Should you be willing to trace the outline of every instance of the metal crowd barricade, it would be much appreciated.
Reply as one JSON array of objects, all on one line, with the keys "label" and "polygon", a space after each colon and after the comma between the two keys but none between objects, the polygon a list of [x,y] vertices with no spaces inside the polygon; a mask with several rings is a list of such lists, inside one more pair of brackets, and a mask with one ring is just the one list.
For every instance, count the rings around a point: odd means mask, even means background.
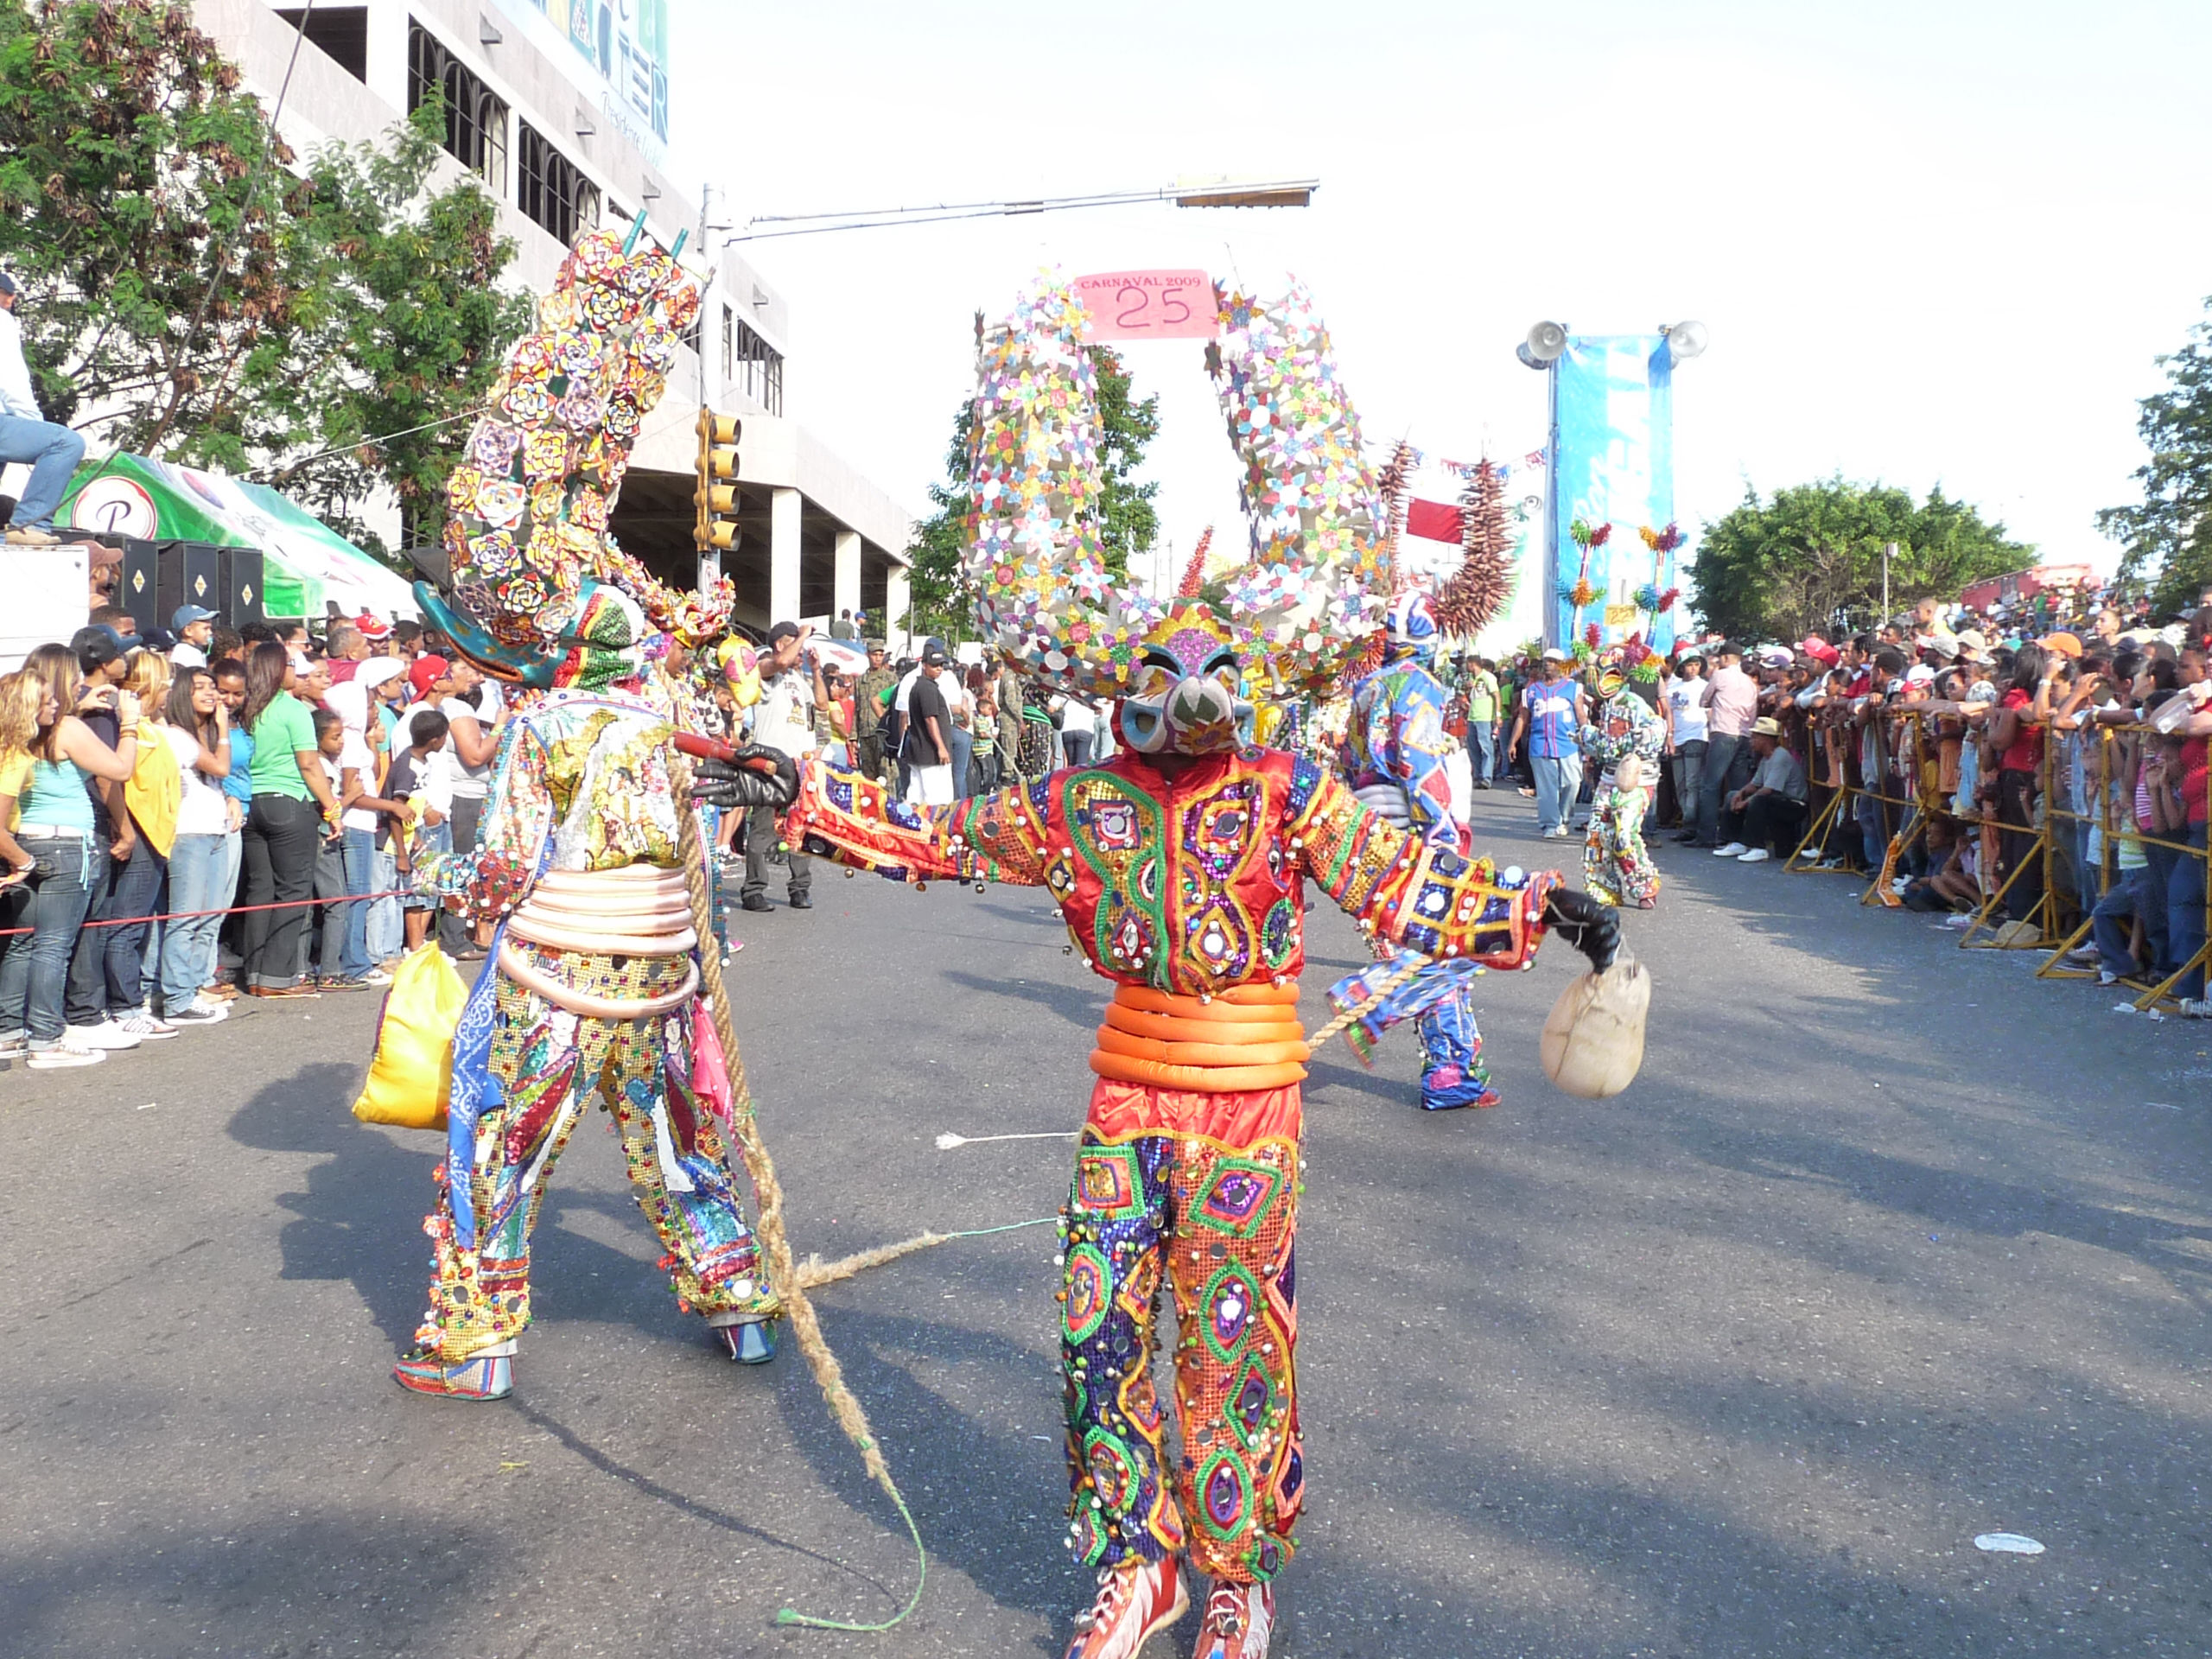
[{"label": "metal crowd barricade", "polygon": [[[2094,817],[2063,808],[2047,808],[2045,817],[2077,823],[2093,823],[2101,832],[2099,893],[2109,893],[2116,869],[2118,840],[2126,839],[2146,849],[2154,847],[2177,852],[2183,859],[2205,860],[2207,854],[2186,842],[2148,834],[2134,823],[2133,797],[2115,804],[2113,752],[2123,736],[2156,737],[2157,728],[2142,723],[2101,726],[2097,810]],[[2138,993],[2132,1006],[2145,1013],[2174,1000],[2173,988],[2196,969],[2212,969],[2212,882],[2208,882],[2204,944],[2161,980],[2132,976],[2120,982]],[[2037,969],[2038,978],[2090,978],[2097,969],[2071,966],[2065,959],[2093,931],[2094,919],[2093,906]],[[2052,836],[2045,835],[2046,884],[2050,883]],[[2212,815],[2212,775],[2208,775],[2208,813]],[[2123,832],[2113,821],[2123,815],[2127,823]],[[2047,766],[2045,782],[2047,802],[2051,781]],[[2046,760],[2056,746],[2046,744]]]},{"label": "metal crowd barricade", "polygon": [[[1854,802],[1871,799],[1881,804],[1885,827],[1902,811],[1904,822],[1886,837],[1884,861],[1861,899],[1861,904],[1897,907],[1900,902],[1892,889],[1893,873],[1899,859],[1925,832],[1929,816],[1941,808],[1940,798],[1926,785],[1925,711],[1907,705],[1885,711],[1874,723],[1873,736],[1878,780],[1882,786],[1872,789],[1850,782],[1848,760],[1837,766],[1828,800],[1811,819],[1799,843],[1783,865],[1786,873],[1838,874],[1855,877],[1858,873],[1849,868],[1822,869],[1820,857],[1839,824],[1853,826],[1850,833],[1858,834]],[[1888,793],[1891,753],[1887,724],[1900,718],[1908,724],[1912,793],[1909,796]]]},{"label": "metal crowd barricade", "polygon": [[[2020,858],[1998,880],[1993,872],[1999,848],[1986,843],[1974,878],[1984,897],[1958,942],[1961,949],[2040,949],[2050,952],[2037,969],[2037,978],[2090,978],[2097,969],[2075,967],[2065,959],[2093,931],[2094,905],[2079,906],[2080,918],[2067,925],[2068,898],[2060,880],[2058,826],[2089,824],[2101,830],[2098,891],[2108,893],[2116,870],[2117,842],[2123,838],[2204,862],[2209,854],[2184,842],[2151,835],[2135,827],[2132,798],[2114,806],[2113,749],[2121,737],[2157,735],[2147,724],[2101,725],[2096,810],[2086,815],[2064,804],[2057,788],[2061,745],[2047,727],[2038,768],[2038,798],[2025,824],[2005,824],[2001,801],[1994,816],[1949,812],[1937,777],[1930,783],[1925,721],[1936,712],[1904,705],[1885,712],[1875,725],[1874,747],[1880,788],[1851,782],[1849,764],[1838,766],[1827,798],[1782,867],[1787,874],[1856,874],[1849,869],[1821,870],[1819,861],[1839,823],[1856,830],[1855,802],[1872,798],[1906,816],[1888,838],[1883,865],[1860,898],[1862,905],[1902,906],[1892,887],[1895,868],[1940,814],[1962,830],[2011,830],[2030,837]],[[2140,1012],[2172,1001],[2175,987],[2199,968],[2212,975],[2212,881],[2208,881],[2204,945],[2157,982],[2139,976],[2125,980]],[[1910,796],[1889,793],[1889,721],[1898,719],[1908,728]],[[2041,894],[2026,916],[2007,918],[2004,902],[2031,868],[2041,872]],[[2009,921],[2031,925],[2032,935],[2005,932]],[[2208,811],[2212,813],[2212,779],[2208,779]],[[2125,830],[2114,821],[2125,814]]]},{"label": "metal crowd barricade", "polygon": [[[2056,747],[2046,728],[2035,728],[2044,732],[2037,778],[2038,798],[2026,824],[2006,824],[2000,794],[1995,823],[2000,852],[2004,830],[2009,829],[2030,835],[2031,842],[2020,860],[2006,870],[2004,880],[1993,889],[1986,863],[1988,850],[1986,844],[1978,880],[1987,897],[1959,940],[1960,949],[2042,949],[2060,937],[2055,879],[2056,849],[2049,830]],[[2041,889],[2037,901],[2028,916],[2003,918],[2003,903],[2024,874],[2031,868],[2042,872]],[[2034,925],[2034,938],[2017,935],[1999,938],[2014,924]],[[1986,940],[1977,937],[1986,927],[1993,936]],[[2002,918],[1993,924],[1993,914]]]}]

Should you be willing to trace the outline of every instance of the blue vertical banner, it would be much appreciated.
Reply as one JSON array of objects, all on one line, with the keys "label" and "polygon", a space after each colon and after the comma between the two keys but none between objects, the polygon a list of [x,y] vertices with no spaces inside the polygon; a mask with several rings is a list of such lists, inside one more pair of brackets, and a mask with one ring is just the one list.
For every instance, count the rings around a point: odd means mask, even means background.
[{"label": "blue vertical banner", "polygon": [[[1675,587],[1679,550],[1660,554],[1645,544],[1641,530],[1662,531],[1675,519],[1671,391],[1672,359],[1662,335],[1569,336],[1564,353],[1553,365],[1555,420],[1551,474],[1548,643],[1570,647],[1595,621],[1606,645],[1644,631],[1649,643],[1662,652],[1670,650],[1675,638],[1674,611],[1662,613],[1656,622],[1637,602],[1639,592]],[[1586,576],[1595,597],[1580,612],[1564,594],[1585,572],[1570,527],[1578,518],[1592,528],[1611,526],[1606,543],[1590,550]]]}]

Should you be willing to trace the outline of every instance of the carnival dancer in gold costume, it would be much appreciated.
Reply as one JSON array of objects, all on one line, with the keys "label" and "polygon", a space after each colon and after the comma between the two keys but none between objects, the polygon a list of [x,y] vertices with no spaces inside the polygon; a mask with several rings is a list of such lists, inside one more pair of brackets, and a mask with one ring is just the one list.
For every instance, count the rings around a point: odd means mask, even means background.
[{"label": "carnival dancer in gold costume", "polygon": [[[729,594],[673,595],[616,549],[605,526],[640,419],[659,397],[678,335],[697,310],[696,279],[632,231],[632,245],[597,232],[580,238],[540,308],[540,327],[516,345],[449,487],[446,583],[417,585],[426,614],[474,661],[506,682],[515,709],[494,766],[480,843],[425,861],[416,885],[496,928],[492,958],[470,997],[455,1038],[446,1156],[427,1230],[435,1247],[429,1313],[394,1376],[416,1391],[485,1401],[509,1393],[516,1342],[531,1320],[529,1238],[556,1162],[586,1107],[595,1099],[613,1114],[638,1202],[658,1236],[678,1303],[702,1315],[731,1358],[754,1363],[772,1357],[778,1305],[734,1188],[717,1115],[728,1109],[720,1046],[699,1001],[700,964],[679,846],[683,838],[675,747],[686,698],[659,678],[660,635],[702,643],[726,620]],[[722,806],[788,804],[794,779],[786,763],[781,774],[710,764],[706,793]]]}]

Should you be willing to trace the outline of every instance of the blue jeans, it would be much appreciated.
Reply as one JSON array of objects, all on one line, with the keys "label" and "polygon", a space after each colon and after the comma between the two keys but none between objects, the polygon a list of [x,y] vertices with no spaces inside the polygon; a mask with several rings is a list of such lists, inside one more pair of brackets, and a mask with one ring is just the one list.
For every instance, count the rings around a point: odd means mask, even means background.
[{"label": "blue jeans", "polygon": [[[366,974],[365,962],[356,973],[351,964],[351,918],[365,908],[359,905],[317,903],[309,912],[310,925],[302,928],[299,941],[301,974],[323,980],[351,979]],[[342,899],[350,890],[342,841],[319,837],[310,886],[311,897],[317,900]]]},{"label": "blue jeans", "polygon": [[[2196,855],[2180,855],[2167,886],[2167,925],[2172,963],[2178,964],[2191,960],[2206,944],[2205,908],[2207,888],[2207,826],[2194,823],[2188,828],[2186,839]],[[2193,969],[2175,985],[2171,995],[2182,998],[2203,999],[2206,978],[2202,964]]]},{"label": "blue jeans", "polygon": [[[349,828],[343,830],[342,858],[346,893],[358,897],[378,891],[375,882],[374,830]],[[341,971],[347,979],[365,976],[376,959],[369,950],[369,922],[372,906],[365,901],[347,905]]]},{"label": "blue jeans", "polygon": [[2130,950],[2131,922],[2139,915],[2145,924],[2145,947],[2151,965],[2158,960],[2158,942],[2165,929],[2163,912],[2154,914],[2149,906],[2158,883],[2148,867],[2120,872],[2112,888],[2095,903],[2091,912],[2093,937],[2101,967],[2123,976],[2132,976],[2146,964],[2139,963]]},{"label": "blue jeans", "polygon": [[11,528],[50,528],[51,519],[86,449],[85,439],[69,429],[49,422],[0,415],[0,462],[30,464],[32,472],[15,508]]},{"label": "blue jeans", "polygon": [[[166,923],[159,960],[159,984],[164,1013],[180,1012],[191,1007],[212,976],[216,938],[222,919],[220,913]],[[188,834],[177,836],[169,860],[169,909],[177,913],[220,910],[227,905],[229,895],[220,886],[228,861],[229,835]]]},{"label": "blue jeans", "polygon": [[110,857],[104,844],[92,849],[92,901],[87,922],[114,922],[121,925],[85,928],[79,934],[69,969],[66,995],[66,1016],[72,1026],[92,1026],[143,1007],[144,950],[150,924],[146,918],[157,912],[166,862],[140,835],[134,841],[129,859],[119,862]]},{"label": "blue jeans", "polygon": [[[404,946],[400,901],[396,896],[372,899],[365,907],[364,946],[368,962],[374,965],[399,957]],[[388,849],[378,851],[373,846],[375,831],[366,832],[371,843],[368,892],[391,894],[399,887],[395,855]],[[348,830],[349,858],[353,856],[350,841],[353,832]]]},{"label": "blue jeans", "polygon": [[1530,762],[1535,785],[1540,832],[1563,826],[1580,782],[1580,756],[1549,757],[1532,755]]},{"label": "blue jeans", "polygon": [[1489,784],[1494,775],[1496,751],[1496,726],[1491,722],[1471,720],[1469,723],[1468,747],[1473,783],[1478,785]]},{"label": "blue jeans", "polygon": [[[25,1031],[32,1052],[56,1047],[64,1033],[64,992],[73,951],[92,897],[86,871],[87,843],[77,839],[20,836],[17,842],[30,856],[52,860],[57,874],[32,882],[29,905],[16,924],[35,930],[29,939],[17,939],[0,963],[0,1032]],[[101,867],[108,861],[105,848],[93,849]]]},{"label": "blue jeans", "polygon": [[973,792],[970,766],[974,747],[972,733],[955,724],[949,735],[952,758],[953,782],[955,798],[966,798]]},{"label": "blue jeans", "polygon": [[1745,767],[1745,779],[1734,777],[1739,752],[1746,749],[1740,735],[1709,733],[1700,770],[1696,822],[1698,845],[1711,847],[1719,846],[1719,816],[1725,798],[1748,779],[1750,767]]},{"label": "blue jeans", "polygon": [[1680,830],[1694,835],[1700,822],[1703,765],[1707,746],[1705,740],[1687,740],[1678,744],[1671,761]]},{"label": "blue jeans", "polygon": [[2156,950],[2153,960],[2143,965],[2162,976],[2176,965],[2168,930],[2167,895],[2172,874],[2183,855],[2177,849],[2147,844],[2143,848],[2147,859],[2145,896],[2145,938]]}]

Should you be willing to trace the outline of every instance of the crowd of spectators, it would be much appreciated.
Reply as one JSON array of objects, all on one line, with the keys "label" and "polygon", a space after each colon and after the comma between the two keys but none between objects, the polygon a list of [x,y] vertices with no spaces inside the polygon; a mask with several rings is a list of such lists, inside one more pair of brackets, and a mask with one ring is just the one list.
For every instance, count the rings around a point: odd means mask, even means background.
[{"label": "crowd of spectators", "polygon": [[[101,604],[69,641],[41,645],[0,686],[0,1057],[39,1070],[84,1065],[226,1019],[236,998],[277,999],[361,990],[385,984],[405,948],[428,936],[429,907],[403,908],[404,878],[414,858],[474,834],[505,709],[495,687],[418,625],[367,615],[327,621],[318,640],[303,622],[226,629],[204,608],[180,607],[165,634],[143,638],[128,612]],[[456,917],[435,918],[451,954],[480,960],[483,945]]]},{"label": "crowd of spectators", "polygon": [[[2183,1015],[2205,1017],[2206,829],[2212,586],[2192,612],[2166,620],[2089,594],[1983,613],[1925,599],[1909,614],[1870,632],[1815,631],[1792,645],[1688,640],[1630,681],[1667,721],[1667,749],[1647,830],[1674,830],[1673,842],[1753,864],[1803,851],[1814,867],[1861,874],[1889,905],[1948,914],[1948,926],[1993,923],[1998,944],[2024,945],[2089,931],[2069,964],[2107,984],[2164,985]],[[1576,741],[1596,702],[1592,667],[1554,649],[1501,664],[1470,655],[1452,666],[1454,723],[1461,723],[1477,789],[1513,771],[1546,836],[1569,836],[1590,792]]]}]

